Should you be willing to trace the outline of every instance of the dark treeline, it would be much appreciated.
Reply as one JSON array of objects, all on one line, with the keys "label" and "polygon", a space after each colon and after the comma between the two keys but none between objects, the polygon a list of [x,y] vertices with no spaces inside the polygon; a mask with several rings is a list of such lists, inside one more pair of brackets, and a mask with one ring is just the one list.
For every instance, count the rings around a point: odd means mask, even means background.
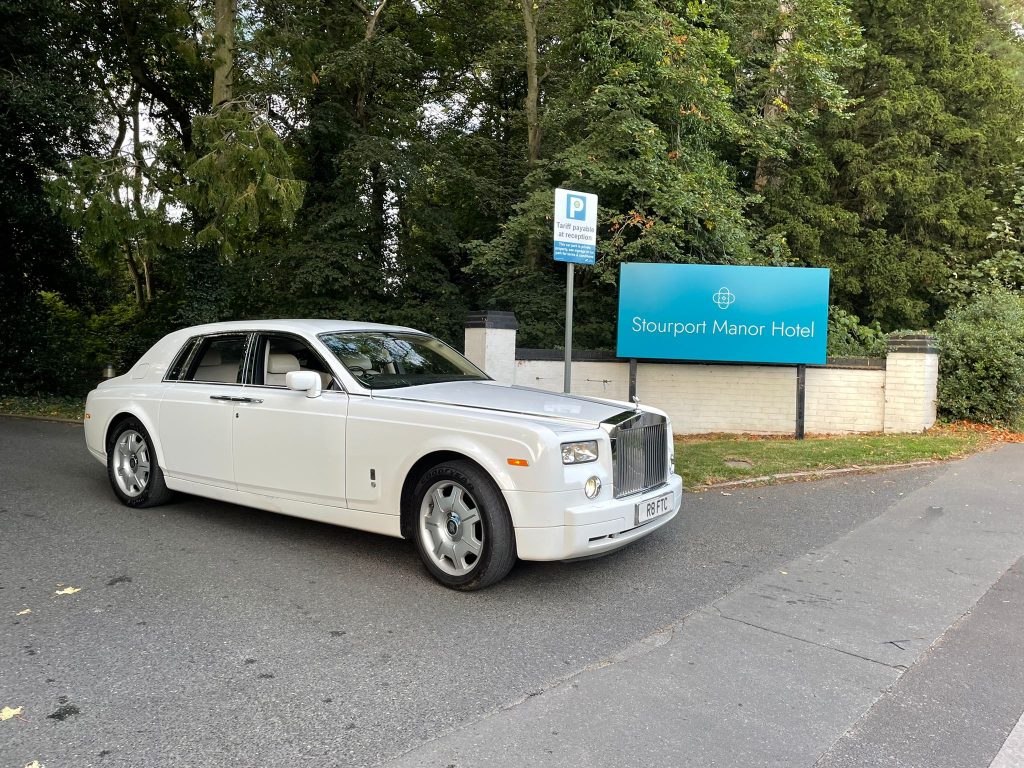
[{"label": "dark treeline", "polygon": [[0,391],[76,391],[90,386],[103,362],[123,368],[153,339],[173,327],[219,319],[270,316],[328,316],[415,325],[458,343],[467,310],[514,309],[525,346],[556,346],[563,335],[563,267],[550,260],[552,188],[562,185],[600,195],[599,264],[579,271],[576,340],[584,347],[612,347],[618,266],[623,260],[821,266],[832,268],[836,326],[855,333],[858,321],[885,330],[932,327],[952,308],[993,283],[1019,291],[1024,283],[1024,45],[1020,6],[998,0],[736,0],[724,2],[545,0],[0,0],[0,297],[5,309],[0,351]]}]

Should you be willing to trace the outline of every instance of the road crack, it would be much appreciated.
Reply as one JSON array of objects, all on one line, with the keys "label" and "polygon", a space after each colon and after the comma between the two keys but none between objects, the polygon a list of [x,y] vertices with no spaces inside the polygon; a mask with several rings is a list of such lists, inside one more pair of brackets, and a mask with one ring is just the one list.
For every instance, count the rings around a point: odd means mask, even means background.
[{"label": "road crack", "polygon": [[897,664],[890,664],[856,653],[777,630],[725,614],[718,606],[717,601],[713,601],[707,606],[715,611],[716,615],[725,620],[736,622],[746,626],[784,637],[820,648],[845,655],[902,672],[908,669],[907,665]]}]

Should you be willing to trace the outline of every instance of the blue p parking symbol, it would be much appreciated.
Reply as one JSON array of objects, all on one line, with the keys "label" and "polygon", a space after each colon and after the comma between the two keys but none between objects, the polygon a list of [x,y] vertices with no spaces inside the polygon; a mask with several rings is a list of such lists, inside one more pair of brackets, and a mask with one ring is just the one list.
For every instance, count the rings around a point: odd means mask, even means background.
[{"label": "blue p parking symbol", "polygon": [[570,194],[566,196],[566,214],[567,218],[577,220],[586,220],[586,198],[582,196]]}]

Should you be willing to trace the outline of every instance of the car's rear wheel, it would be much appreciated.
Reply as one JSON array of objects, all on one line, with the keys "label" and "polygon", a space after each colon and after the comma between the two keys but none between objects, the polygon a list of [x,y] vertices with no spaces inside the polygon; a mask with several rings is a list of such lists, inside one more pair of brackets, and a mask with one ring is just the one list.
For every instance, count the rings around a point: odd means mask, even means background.
[{"label": "car's rear wheel", "polygon": [[516,560],[514,531],[508,508],[500,491],[487,474],[469,461],[452,461],[435,466],[421,477],[414,490],[413,501],[416,518],[415,540],[420,556],[428,570],[436,579],[450,588],[468,591],[484,588],[500,580],[510,571]]},{"label": "car's rear wheel", "polygon": [[107,461],[108,475],[113,491],[120,501],[128,506],[138,508],[152,507],[166,502],[172,495],[166,485],[147,431],[137,419],[129,418],[119,423],[112,434],[107,449]]}]

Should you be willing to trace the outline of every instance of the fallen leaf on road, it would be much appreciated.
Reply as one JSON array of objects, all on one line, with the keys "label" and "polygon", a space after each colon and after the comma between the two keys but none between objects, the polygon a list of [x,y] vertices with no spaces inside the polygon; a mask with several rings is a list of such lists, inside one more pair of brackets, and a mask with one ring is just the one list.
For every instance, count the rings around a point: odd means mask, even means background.
[{"label": "fallen leaf on road", "polygon": [[780,573],[783,575],[788,575],[788,572],[783,570],[780,570]]},{"label": "fallen leaf on road", "polygon": [[27,615],[32,613],[32,609],[27,608],[19,612],[15,615],[20,616]]},{"label": "fallen leaf on road", "polygon": [[58,590],[54,593],[57,595],[68,595],[76,593],[82,590],[76,587],[67,587],[61,590]]},{"label": "fallen leaf on road", "polygon": [[21,714],[23,710],[21,706],[14,708],[4,706],[0,711],[0,721],[5,721]]},{"label": "fallen leaf on road", "polygon": [[23,767],[26,768],[45,768],[45,765],[40,764],[38,760],[34,760]]},{"label": "fallen leaf on road", "polygon": [[721,492],[721,495],[726,496],[730,496],[733,494],[726,492]]}]

